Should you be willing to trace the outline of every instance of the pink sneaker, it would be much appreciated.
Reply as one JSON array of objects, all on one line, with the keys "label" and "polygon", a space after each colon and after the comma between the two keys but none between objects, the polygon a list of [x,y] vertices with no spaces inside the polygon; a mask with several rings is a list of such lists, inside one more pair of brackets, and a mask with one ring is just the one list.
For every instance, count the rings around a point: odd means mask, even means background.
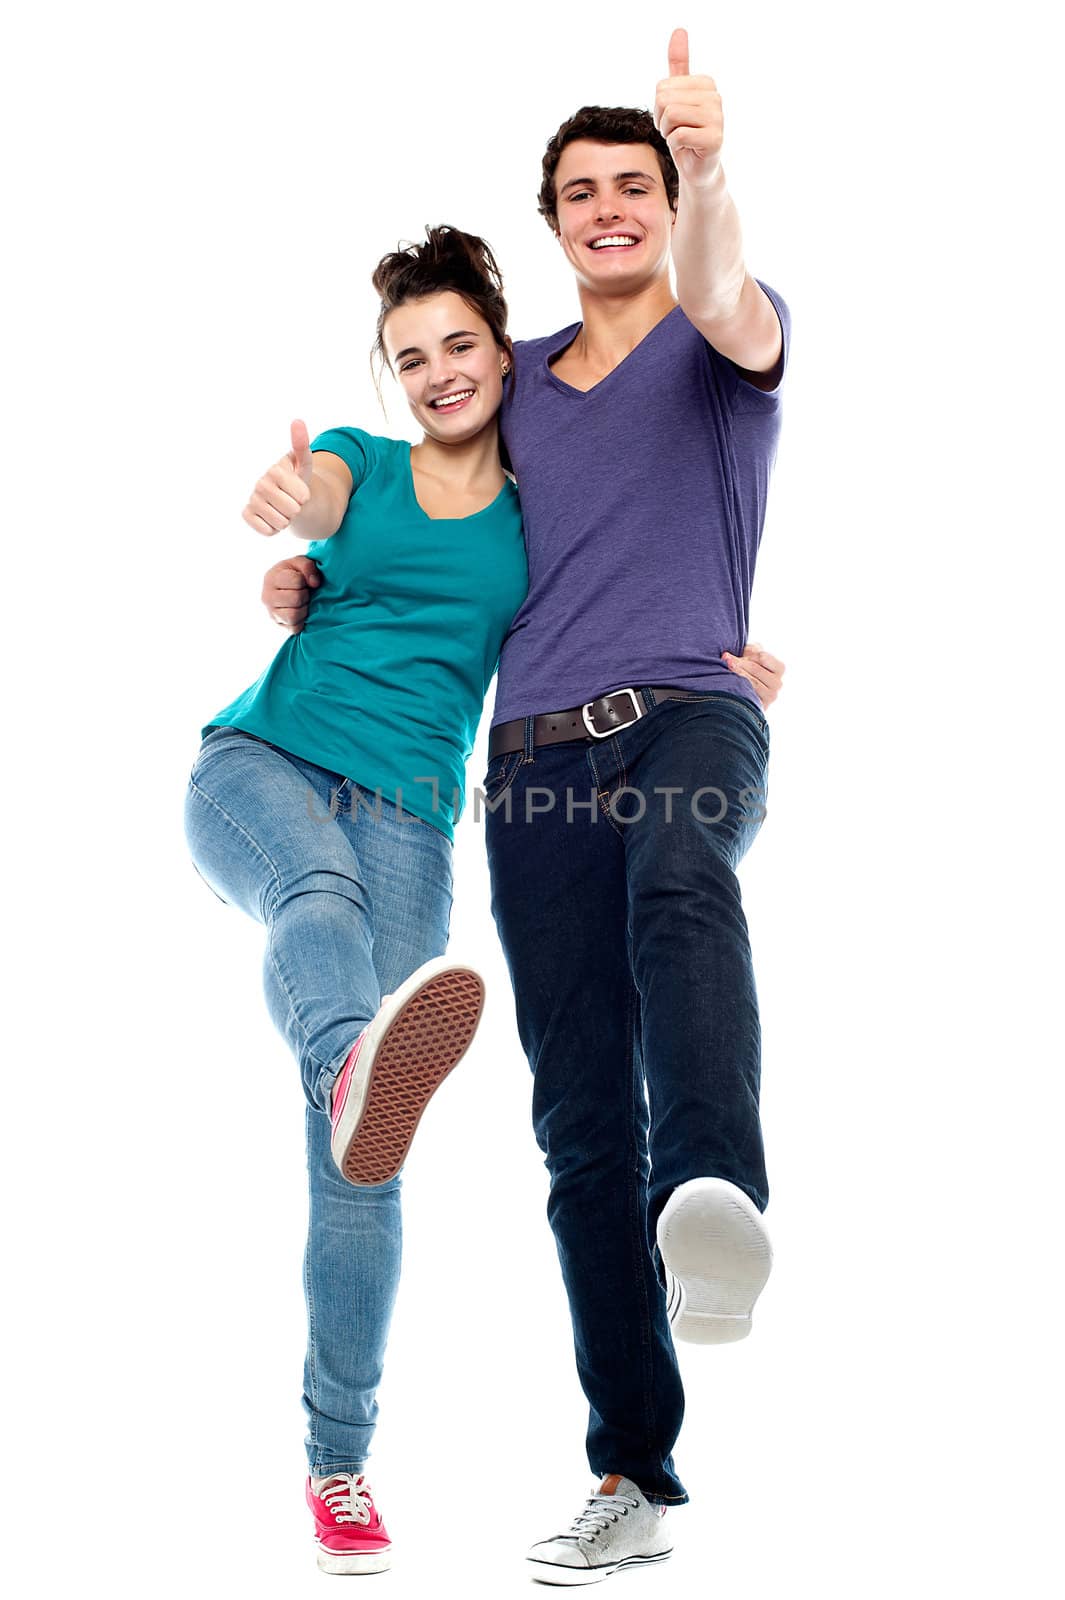
[{"label": "pink sneaker", "polygon": [[325,1572],[335,1574],[373,1573],[388,1569],[391,1564],[391,1544],[385,1526],[374,1504],[370,1487],[364,1475],[338,1472],[322,1480],[316,1494],[309,1477],[306,1486],[306,1499],[314,1517],[318,1568]]},{"label": "pink sneaker", "polygon": [[484,1000],[484,982],[474,969],[438,957],[417,969],[384,1003],[354,1045],[338,1077],[333,1090],[331,1150],[337,1165],[348,1182],[366,1187],[393,1179],[404,1163],[417,1126],[433,1093],[467,1050],[479,1022]]}]

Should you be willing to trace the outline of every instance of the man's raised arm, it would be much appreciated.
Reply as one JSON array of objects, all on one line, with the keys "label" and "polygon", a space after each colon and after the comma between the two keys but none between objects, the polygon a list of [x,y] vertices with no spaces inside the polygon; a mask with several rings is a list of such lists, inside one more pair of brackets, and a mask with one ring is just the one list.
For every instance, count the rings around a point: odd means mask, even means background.
[{"label": "man's raised arm", "polygon": [[676,28],[669,43],[669,76],[657,84],[654,115],[656,126],[669,145],[679,176],[679,196],[672,248],[679,302],[686,316],[716,350],[739,367],[758,387],[776,387],[782,353],[782,336],[778,315],[767,295],[745,269],[740,219],[728,190],[720,157],[723,139],[723,116],[720,96],[712,77],[690,75],[687,32]]}]

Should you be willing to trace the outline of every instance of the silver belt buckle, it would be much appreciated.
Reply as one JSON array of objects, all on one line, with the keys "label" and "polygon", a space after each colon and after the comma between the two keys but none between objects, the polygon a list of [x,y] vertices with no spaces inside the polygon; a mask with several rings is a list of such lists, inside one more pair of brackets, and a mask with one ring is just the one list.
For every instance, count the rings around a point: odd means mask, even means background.
[{"label": "silver belt buckle", "polygon": [[631,726],[645,714],[634,688],[627,687],[596,698],[600,700],[610,700],[617,695],[628,694],[632,700],[633,715],[628,721],[616,723],[604,731],[600,731],[595,728],[589,714],[595,701],[584,704],[581,709],[582,720],[587,731],[592,738],[599,739],[607,738]]}]

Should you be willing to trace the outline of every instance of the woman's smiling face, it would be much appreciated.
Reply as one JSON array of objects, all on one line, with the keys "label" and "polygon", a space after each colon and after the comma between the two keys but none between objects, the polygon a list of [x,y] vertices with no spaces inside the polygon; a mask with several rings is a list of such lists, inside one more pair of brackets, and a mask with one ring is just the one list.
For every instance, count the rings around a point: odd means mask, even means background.
[{"label": "woman's smiling face", "polygon": [[390,365],[405,390],[410,409],[425,432],[441,442],[454,443],[469,439],[494,420],[502,399],[502,367],[509,364],[509,355],[497,345],[487,322],[455,291],[447,290],[397,307],[388,314],[383,331],[384,346]]}]

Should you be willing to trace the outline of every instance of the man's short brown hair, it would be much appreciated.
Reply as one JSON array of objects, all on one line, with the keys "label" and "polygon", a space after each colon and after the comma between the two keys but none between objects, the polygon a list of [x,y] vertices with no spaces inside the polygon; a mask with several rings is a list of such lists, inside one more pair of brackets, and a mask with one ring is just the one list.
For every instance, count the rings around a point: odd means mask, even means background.
[{"label": "man's short brown hair", "polygon": [[549,141],[543,159],[538,209],[554,233],[559,233],[555,175],[563,149],[577,140],[586,139],[605,144],[647,144],[654,148],[659,162],[671,211],[676,210],[679,190],[678,173],[668,145],[656,129],[651,114],[647,111],[623,107],[606,108],[597,106],[584,106],[563,123]]}]

